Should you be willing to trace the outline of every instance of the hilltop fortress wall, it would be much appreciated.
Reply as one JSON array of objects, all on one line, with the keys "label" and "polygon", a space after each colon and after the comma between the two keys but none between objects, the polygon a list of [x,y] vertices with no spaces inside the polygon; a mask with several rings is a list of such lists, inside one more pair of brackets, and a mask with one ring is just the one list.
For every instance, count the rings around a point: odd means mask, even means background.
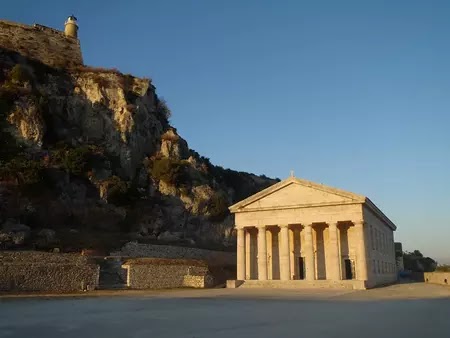
[{"label": "hilltop fortress wall", "polygon": [[75,38],[65,36],[64,32],[44,26],[36,24],[32,26],[11,22],[4,20],[0,20],[0,48],[4,48],[21,54],[26,57],[36,60],[53,67],[63,68],[77,66],[83,64],[82,55],[79,40]]}]

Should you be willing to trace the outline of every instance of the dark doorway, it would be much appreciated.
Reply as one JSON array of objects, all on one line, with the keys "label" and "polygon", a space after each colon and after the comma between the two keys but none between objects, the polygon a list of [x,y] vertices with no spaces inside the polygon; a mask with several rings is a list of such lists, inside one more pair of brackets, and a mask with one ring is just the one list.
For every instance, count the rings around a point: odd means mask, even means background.
[{"label": "dark doorway", "polygon": [[299,279],[301,280],[305,279],[304,261],[303,257],[298,257],[298,267]]},{"label": "dark doorway", "polygon": [[345,275],[347,280],[349,280],[353,279],[352,264],[351,260],[350,259],[346,259],[344,260],[345,266]]}]

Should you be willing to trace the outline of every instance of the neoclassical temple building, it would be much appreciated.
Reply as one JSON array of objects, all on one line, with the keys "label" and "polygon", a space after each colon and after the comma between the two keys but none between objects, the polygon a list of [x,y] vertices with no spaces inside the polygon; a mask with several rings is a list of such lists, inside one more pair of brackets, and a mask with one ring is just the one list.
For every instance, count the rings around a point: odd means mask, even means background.
[{"label": "neoclassical temple building", "polygon": [[397,228],[390,219],[367,197],[294,177],[290,177],[230,207],[230,211],[235,215],[235,226],[237,233],[237,281],[228,285],[247,287],[251,286],[326,287],[344,287],[356,289],[363,289],[394,282],[397,277],[393,231]]}]

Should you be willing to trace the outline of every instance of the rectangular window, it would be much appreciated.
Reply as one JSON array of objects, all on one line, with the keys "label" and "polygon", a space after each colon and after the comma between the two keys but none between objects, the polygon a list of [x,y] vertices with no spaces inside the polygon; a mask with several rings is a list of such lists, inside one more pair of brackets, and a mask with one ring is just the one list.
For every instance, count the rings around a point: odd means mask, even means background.
[{"label": "rectangular window", "polygon": [[376,263],[375,265],[376,261],[374,260],[372,260],[372,270],[375,275],[377,273],[376,268]]}]

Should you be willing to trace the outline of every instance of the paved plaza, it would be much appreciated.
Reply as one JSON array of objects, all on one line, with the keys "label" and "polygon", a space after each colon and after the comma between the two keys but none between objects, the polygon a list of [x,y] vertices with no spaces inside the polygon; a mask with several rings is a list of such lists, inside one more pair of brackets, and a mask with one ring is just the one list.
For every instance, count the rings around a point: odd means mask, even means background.
[{"label": "paved plaza", "polygon": [[356,337],[400,337],[416,338],[431,337],[450,337],[450,287],[417,283],[413,284],[402,284],[364,291],[318,289],[306,290],[260,289],[224,289],[130,292],[110,294],[94,293],[92,297],[74,297],[0,298],[0,338],[20,337],[71,338],[87,337],[128,338],[172,337],[200,338],[245,337]]}]

